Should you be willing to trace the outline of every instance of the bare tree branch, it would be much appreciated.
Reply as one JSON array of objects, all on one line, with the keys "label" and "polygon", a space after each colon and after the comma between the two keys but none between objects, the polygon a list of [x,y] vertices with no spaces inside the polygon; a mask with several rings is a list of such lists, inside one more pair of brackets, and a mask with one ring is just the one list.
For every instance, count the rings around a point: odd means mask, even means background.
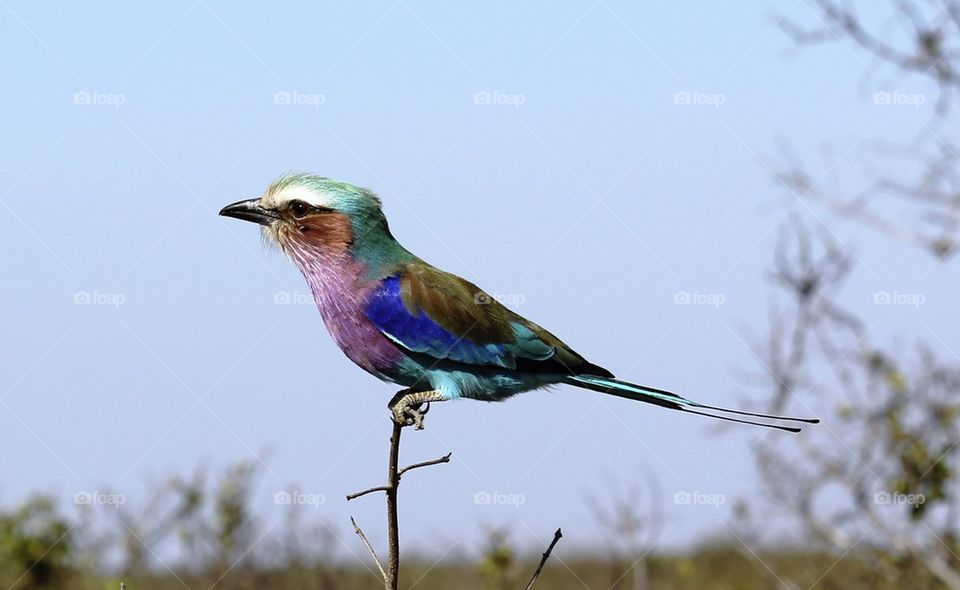
[{"label": "bare tree branch", "polygon": [[[386,496],[388,533],[388,558],[386,570],[378,561],[377,563],[384,575],[385,590],[396,590],[398,586],[400,555],[399,534],[399,523],[397,499],[401,477],[405,472],[442,463],[449,463],[452,453],[436,459],[413,464],[402,468],[398,468],[401,436],[404,425],[392,420],[392,427],[388,460],[387,483],[347,495],[345,499],[349,501],[374,492],[384,492]],[[371,546],[354,522],[355,530],[370,552],[376,557]],[[422,418],[415,423],[417,430],[422,429]]]},{"label": "bare tree branch", "polygon": [[373,487],[357,492],[350,494],[346,495],[346,500],[350,501],[368,494],[376,492],[385,492],[390,488],[384,485],[382,486],[377,486]]},{"label": "bare tree branch", "polygon": [[531,590],[538,579],[546,562],[549,558],[555,546],[562,537],[562,533],[560,527],[554,532],[554,537],[544,553],[543,553],[540,561],[532,577],[526,586],[524,590]]},{"label": "bare tree branch", "polygon": [[356,523],[354,518],[351,515],[350,521],[354,528],[354,532],[358,535],[372,557],[382,577],[385,587],[389,582],[389,580],[386,572],[375,551],[360,528]]},{"label": "bare tree branch", "polygon": [[[788,304],[779,310],[771,329],[766,362],[761,349],[756,354],[768,376],[776,410],[810,396],[820,386],[827,392],[822,402],[837,409],[819,433],[799,440],[800,449],[779,447],[776,441],[760,440],[754,449],[760,478],[781,514],[810,532],[819,542],[843,555],[856,549],[875,566],[872,573],[898,586],[910,585],[916,572],[903,564],[915,563],[946,588],[960,589],[960,551],[956,513],[960,508],[955,473],[960,427],[960,367],[943,364],[922,348],[917,366],[899,349],[887,352],[870,342],[868,330],[859,318],[835,302],[838,287],[852,267],[827,233],[813,241],[804,225],[796,224],[783,232],[776,254],[772,280],[787,296]],[[878,292],[873,301],[886,304],[890,293]],[[825,506],[820,498],[828,493],[834,501]]]},{"label": "bare tree branch", "polygon": [[422,462],[409,465],[399,470],[398,477],[409,471],[416,469],[430,466],[443,463],[449,463],[452,453],[451,452],[437,459]]}]

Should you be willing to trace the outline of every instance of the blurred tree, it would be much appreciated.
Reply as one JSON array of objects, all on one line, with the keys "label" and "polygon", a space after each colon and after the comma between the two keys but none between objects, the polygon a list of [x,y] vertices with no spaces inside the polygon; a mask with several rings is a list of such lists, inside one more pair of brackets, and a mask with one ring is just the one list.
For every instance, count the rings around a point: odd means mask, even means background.
[{"label": "blurred tree", "polygon": [[874,148],[869,165],[875,171],[871,180],[860,191],[833,191],[824,189],[821,182],[826,174],[838,167],[838,162],[829,162],[817,173],[788,153],[788,164],[781,169],[780,178],[796,197],[815,202],[842,216],[870,226],[892,237],[921,247],[942,260],[956,254],[960,227],[960,151],[952,131],[960,89],[960,0],[891,0],[859,1],[814,0],[810,6],[814,13],[810,23],[801,24],[786,18],[778,20],[781,29],[801,48],[830,43],[850,45],[870,62],[864,61],[864,83],[872,86],[872,103],[884,107],[909,105],[920,108],[928,104],[927,93],[886,89],[891,82],[879,78],[887,73],[899,77],[911,77],[933,89],[936,98],[931,119],[919,127],[916,138],[903,144],[881,143]]},{"label": "blurred tree", "polygon": [[826,233],[815,241],[805,227],[797,224],[786,235],[777,259],[774,281],[788,296],[787,303],[776,311],[764,355],[757,353],[774,394],[772,407],[780,411],[794,404],[830,410],[819,429],[808,429],[796,442],[762,438],[754,449],[764,487],[741,505],[745,518],[763,517],[766,530],[770,512],[758,511],[759,499],[766,496],[774,513],[801,524],[814,539],[844,555],[856,549],[871,558],[876,577],[919,589],[916,573],[924,570],[949,588],[960,588],[960,549],[955,448],[960,440],[960,370],[921,345],[914,354],[885,349],[871,342],[865,323],[833,301],[837,288],[851,268],[848,258]]},{"label": "blurred tree", "polygon": [[624,489],[612,482],[607,485],[603,496],[591,496],[587,498],[587,504],[596,520],[606,531],[604,542],[609,545],[610,589],[648,590],[649,586],[647,560],[647,554],[657,542],[661,533],[663,512],[663,500],[659,482],[653,475],[648,475],[645,480],[638,481]]},{"label": "blurred tree", "polygon": [[509,540],[508,530],[500,528],[490,530],[485,541],[485,548],[478,568],[482,578],[484,590],[505,590],[517,587],[518,583],[516,568],[516,552]]},{"label": "blurred tree", "polygon": [[70,562],[72,551],[71,526],[56,510],[54,502],[50,498],[39,496],[31,499],[14,511],[0,513],[0,568],[2,584],[10,590],[23,590],[58,587],[64,584],[70,579],[72,572]]},{"label": "blurred tree", "polygon": [[[753,535],[769,533],[771,514],[803,527],[820,545],[841,557],[856,555],[872,564],[870,574],[877,585],[960,588],[960,522],[956,450],[960,440],[960,367],[921,344],[912,351],[882,346],[872,341],[868,324],[853,311],[837,304],[837,295],[853,267],[852,256],[821,221],[815,227],[796,219],[783,225],[771,277],[780,295],[773,311],[767,341],[755,351],[768,388],[774,390],[772,409],[778,412],[800,408],[821,410],[824,424],[791,441],[762,438],[754,448],[763,487],[740,504],[745,523],[757,525]],[[956,252],[960,202],[960,158],[953,142],[942,135],[952,124],[960,82],[960,0],[871,2],[867,12],[856,2],[814,1],[816,15],[809,27],[784,19],[780,26],[801,47],[824,43],[849,43],[874,60],[868,69],[871,82],[882,71],[919,76],[931,82],[937,93],[931,119],[914,139],[900,146],[883,145],[869,155],[878,170],[862,190],[848,195],[822,186],[824,174],[814,175],[794,157],[778,175],[794,196],[918,247],[944,263]],[[872,99],[878,104],[909,100],[924,104],[923,94],[875,92]],[[895,294],[877,292],[876,304]],[[900,163],[894,167],[885,160],[892,156]]]}]

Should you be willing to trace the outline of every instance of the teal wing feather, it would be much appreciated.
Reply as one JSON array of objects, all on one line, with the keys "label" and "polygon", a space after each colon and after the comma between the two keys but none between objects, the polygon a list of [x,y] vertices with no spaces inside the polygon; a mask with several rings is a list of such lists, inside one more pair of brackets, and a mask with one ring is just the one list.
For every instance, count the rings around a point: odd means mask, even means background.
[{"label": "teal wing feather", "polygon": [[381,280],[368,301],[365,311],[368,318],[383,334],[403,349],[435,359],[477,366],[494,366],[509,370],[544,373],[610,375],[607,371],[590,363],[557,338],[539,326],[511,311],[470,282],[421,262],[414,262]]}]

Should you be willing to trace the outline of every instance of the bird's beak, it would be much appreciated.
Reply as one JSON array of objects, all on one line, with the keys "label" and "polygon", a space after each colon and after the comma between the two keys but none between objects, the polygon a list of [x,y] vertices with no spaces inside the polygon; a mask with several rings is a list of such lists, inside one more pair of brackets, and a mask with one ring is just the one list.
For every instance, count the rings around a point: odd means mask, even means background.
[{"label": "bird's beak", "polygon": [[253,198],[236,202],[229,205],[220,210],[219,215],[224,216],[231,217],[264,225],[269,225],[274,221],[280,218],[279,214],[269,209],[262,207],[260,198]]}]

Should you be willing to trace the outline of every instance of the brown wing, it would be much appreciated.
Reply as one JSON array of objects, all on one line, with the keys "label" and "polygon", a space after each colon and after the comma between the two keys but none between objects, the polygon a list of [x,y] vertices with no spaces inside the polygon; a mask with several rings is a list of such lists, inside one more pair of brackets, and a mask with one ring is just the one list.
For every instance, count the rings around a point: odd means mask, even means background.
[{"label": "brown wing", "polygon": [[553,334],[509,309],[471,282],[421,262],[408,264],[399,275],[401,299],[408,313],[413,317],[423,313],[450,334],[478,345],[492,345],[500,347],[511,357],[510,364],[522,369],[552,372],[573,373],[609,374],[609,372],[588,362]]}]

